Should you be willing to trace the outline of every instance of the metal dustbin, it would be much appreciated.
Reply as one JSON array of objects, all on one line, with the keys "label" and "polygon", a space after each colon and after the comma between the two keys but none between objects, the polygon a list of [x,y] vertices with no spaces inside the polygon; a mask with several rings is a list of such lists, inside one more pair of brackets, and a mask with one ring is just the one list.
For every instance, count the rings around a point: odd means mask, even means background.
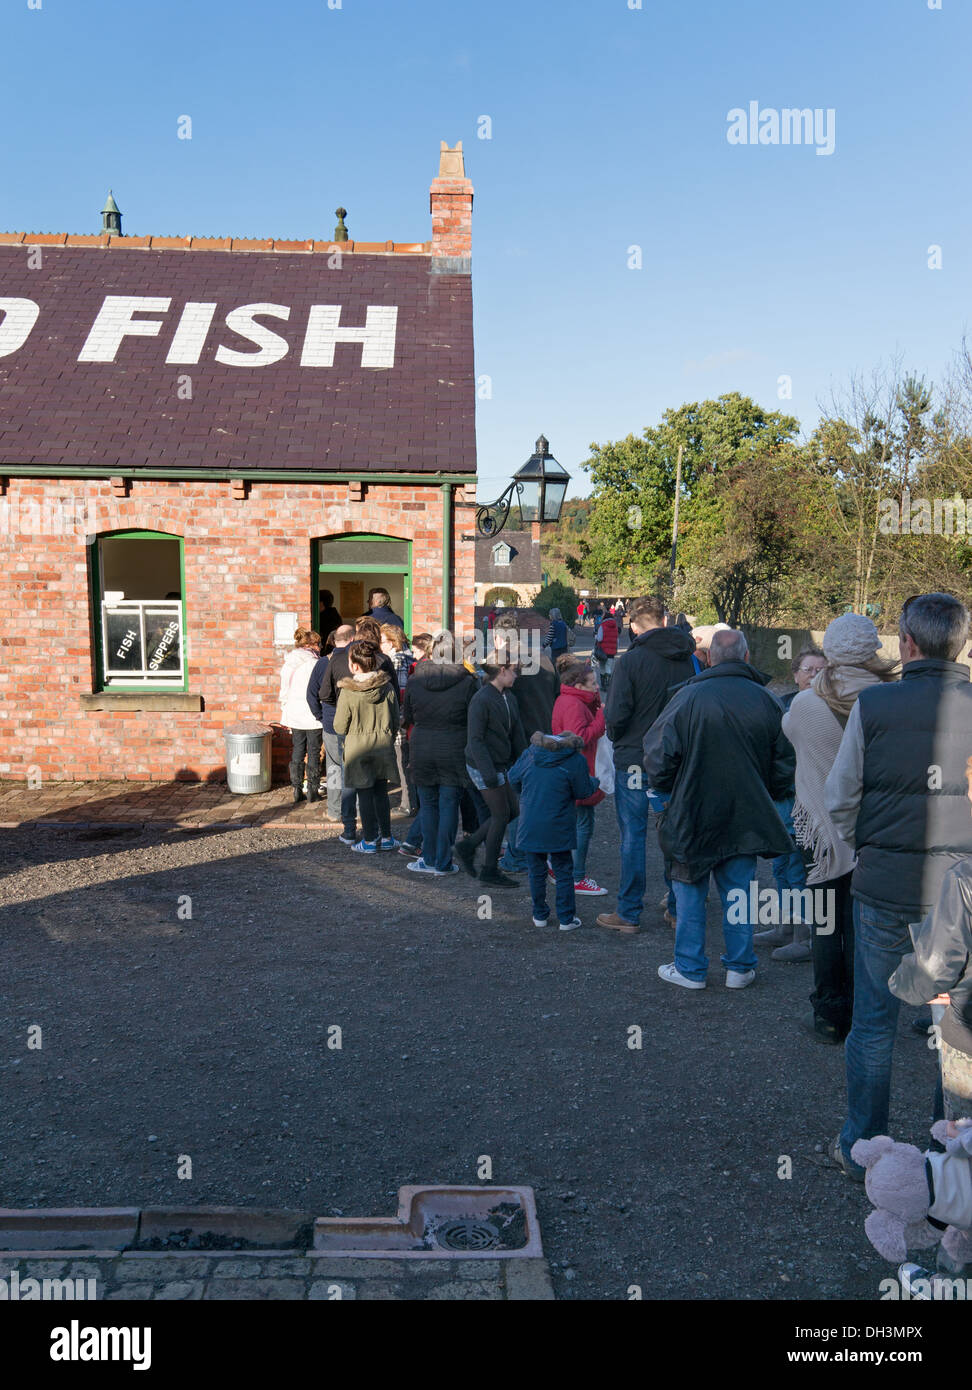
[{"label": "metal dustbin", "polygon": [[224,728],[228,791],[238,794],[260,793],[269,791],[271,786],[271,756],[272,728],[256,721],[244,721]]}]

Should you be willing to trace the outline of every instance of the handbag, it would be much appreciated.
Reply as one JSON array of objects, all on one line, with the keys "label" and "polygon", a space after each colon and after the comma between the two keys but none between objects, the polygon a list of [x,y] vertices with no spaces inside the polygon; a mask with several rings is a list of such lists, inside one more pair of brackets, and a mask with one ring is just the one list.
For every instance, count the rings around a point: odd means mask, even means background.
[{"label": "handbag", "polygon": [[615,794],[615,769],[613,755],[613,745],[607,735],[603,735],[598,741],[595,757],[595,764],[594,775],[598,778],[601,790],[607,795]]}]

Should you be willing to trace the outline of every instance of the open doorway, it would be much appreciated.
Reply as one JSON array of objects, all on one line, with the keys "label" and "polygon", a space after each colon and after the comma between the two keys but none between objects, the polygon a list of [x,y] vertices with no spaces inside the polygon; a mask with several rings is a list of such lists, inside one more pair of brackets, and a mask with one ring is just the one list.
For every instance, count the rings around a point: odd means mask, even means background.
[{"label": "open doorway", "polygon": [[329,626],[322,616],[327,604],[325,595],[329,592],[342,621],[352,623],[367,611],[369,590],[382,587],[390,593],[392,609],[402,617],[406,632],[411,634],[412,602],[411,541],[368,533],[326,538],[314,542],[314,579],[313,610],[317,623]]}]

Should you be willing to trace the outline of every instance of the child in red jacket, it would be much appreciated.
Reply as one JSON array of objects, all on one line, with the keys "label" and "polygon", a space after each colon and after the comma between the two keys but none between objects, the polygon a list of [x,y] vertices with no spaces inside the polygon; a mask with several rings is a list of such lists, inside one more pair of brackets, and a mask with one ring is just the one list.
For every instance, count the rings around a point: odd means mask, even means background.
[{"label": "child in red jacket", "polygon": [[[597,673],[584,663],[565,656],[558,664],[561,686],[552,714],[552,731],[555,736],[567,731],[580,735],[583,741],[583,752],[590,774],[594,775],[595,759],[598,740],[605,732],[605,721],[598,685]],[[594,808],[606,795],[599,789],[593,795],[576,803],[577,825],[577,847],[573,853],[575,893],[599,897],[607,892],[586,874],[586,861],[594,826]]]}]

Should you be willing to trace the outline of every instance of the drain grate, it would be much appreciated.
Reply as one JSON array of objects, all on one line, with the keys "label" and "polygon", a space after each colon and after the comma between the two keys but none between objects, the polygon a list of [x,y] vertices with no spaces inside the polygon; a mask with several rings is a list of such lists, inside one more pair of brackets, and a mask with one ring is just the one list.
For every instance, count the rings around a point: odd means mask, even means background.
[{"label": "drain grate", "polygon": [[500,1244],[499,1230],[489,1222],[479,1220],[467,1219],[447,1222],[435,1229],[432,1233],[434,1240],[440,1247],[456,1251],[487,1250],[498,1248]]}]

